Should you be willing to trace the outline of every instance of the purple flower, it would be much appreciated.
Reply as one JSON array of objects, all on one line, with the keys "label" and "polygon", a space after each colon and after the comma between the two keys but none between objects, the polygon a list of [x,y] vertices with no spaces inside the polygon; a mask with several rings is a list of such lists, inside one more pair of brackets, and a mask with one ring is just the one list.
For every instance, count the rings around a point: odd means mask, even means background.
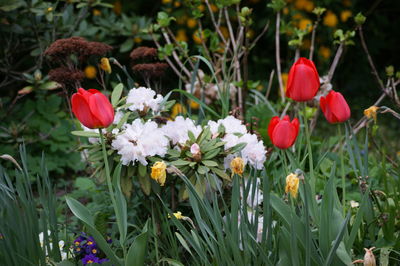
[{"label": "purple flower", "polygon": [[95,263],[100,263],[100,259],[94,255],[92,254],[88,255],[86,255],[82,260],[83,265],[85,265]]},{"label": "purple flower", "polygon": [[91,236],[87,238],[86,246],[87,245],[89,247],[95,247],[96,245],[96,243],[93,237],[92,238]]},{"label": "purple flower", "polygon": [[74,247],[76,247],[80,246],[82,242],[86,240],[86,238],[81,235],[82,236],[77,237],[74,241]]}]

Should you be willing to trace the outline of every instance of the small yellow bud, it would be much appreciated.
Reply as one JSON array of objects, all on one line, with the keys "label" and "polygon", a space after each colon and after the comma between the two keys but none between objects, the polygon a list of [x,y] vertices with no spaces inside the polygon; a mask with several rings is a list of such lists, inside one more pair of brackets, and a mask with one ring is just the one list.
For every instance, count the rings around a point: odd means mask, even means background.
[{"label": "small yellow bud", "polygon": [[94,79],[96,77],[97,73],[97,71],[95,67],[91,65],[88,65],[84,70],[85,77],[89,79]]},{"label": "small yellow bud", "polygon": [[376,124],[377,118],[377,112],[379,109],[380,108],[376,106],[373,106],[369,107],[370,108],[364,110],[364,115],[369,119],[373,118]]},{"label": "small yellow bud", "polygon": [[151,178],[153,179],[161,185],[159,186],[164,186],[166,179],[166,165],[163,161],[159,161],[155,163],[154,164],[151,168]]},{"label": "small yellow bud", "polygon": [[[180,211],[177,212],[172,214],[174,215],[176,219],[180,220],[184,218],[184,217]],[[172,218],[171,217],[168,213],[168,218]]]},{"label": "small yellow bud", "polygon": [[292,173],[286,177],[286,180],[285,193],[290,193],[293,198],[296,198],[297,196],[299,185],[299,178],[296,174]]},{"label": "small yellow bud", "polygon": [[100,64],[100,68],[109,74],[111,74],[112,71],[109,60],[109,59],[104,57],[102,58],[101,59]]},{"label": "small yellow bud", "polygon": [[230,166],[232,172],[232,176],[233,174],[237,174],[241,177],[244,171],[244,162],[242,158],[240,157],[236,157],[231,161]]}]

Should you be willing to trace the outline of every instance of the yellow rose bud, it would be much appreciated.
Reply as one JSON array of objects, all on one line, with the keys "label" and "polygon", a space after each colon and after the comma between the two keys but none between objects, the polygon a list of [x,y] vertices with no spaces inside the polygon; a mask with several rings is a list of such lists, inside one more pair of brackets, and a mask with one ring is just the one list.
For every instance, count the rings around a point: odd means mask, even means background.
[{"label": "yellow rose bud", "polygon": [[109,60],[109,59],[104,57],[102,58],[101,59],[100,64],[100,68],[109,74],[111,74],[112,71]]},{"label": "yellow rose bud", "polygon": [[364,115],[369,119],[373,118],[376,124],[377,118],[377,112],[379,109],[379,107],[377,106],[373,106],[369,107],[370,108],[364,110]]},{"label": "yellow rose bud", "polygon": [[88,65],[84,70],[85,77],[89,79],[94,79],[96,77],[97,73],[97,71],[95,67],[91,65]]},{"label": "yellow rose bud", "polygon": [[237,174],[241,177],[244,171],[244,162],[242,158],[240,157],[236,157],[231,161],[230,166],[232,172],[232,176],[233,174]]},{"label": "yellow rose bud", "polygon": [[155,163],[154,164],[151,168],[151,178],[153,179],[161,185],[159,186],[164,186],[166,179],[166,165],[163,161],[159,161]]},{"label": "yellow rose bud", "polygon": [[296,174],[290,173],[286,178],[285,194],[286,193],[290,193],[293,198],[296,198],[297,196],[299,185],[299,178]]}]

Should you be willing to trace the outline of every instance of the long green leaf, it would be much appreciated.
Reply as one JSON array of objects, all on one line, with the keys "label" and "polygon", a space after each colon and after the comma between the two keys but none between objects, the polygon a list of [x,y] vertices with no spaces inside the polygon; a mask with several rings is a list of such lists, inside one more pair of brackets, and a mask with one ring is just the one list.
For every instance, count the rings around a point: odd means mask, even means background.
[{"label": "long green leaf", "polygon": [[125,264],[125,266],[140,266],[144,265],[146,254],[147,249],[146,249],[148,237],[148,223],[147,221],[145,225],[143,228],[142,233],[137,236],[129,249],[126,259]]}]

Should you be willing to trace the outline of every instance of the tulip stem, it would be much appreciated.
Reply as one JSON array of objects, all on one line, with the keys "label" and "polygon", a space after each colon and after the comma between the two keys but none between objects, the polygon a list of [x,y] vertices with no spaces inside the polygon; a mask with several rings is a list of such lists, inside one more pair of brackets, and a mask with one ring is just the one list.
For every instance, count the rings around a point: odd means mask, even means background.
[{"label": "tulip stem", "polygon": [[[112,183],[111,179],[110,170],[109,166],[107,153],[105,145],[104,136],[101,129],[99,129],[100,139],[102,147],[103,158],[105,166],[106,176],[106,180],[110,196],[113,206],[116,217],[116,219],[118,219],[120,210],[118,209],[116,201]],[[125,244],[120,241],[121,242],[120,244],[122,248],[124,255],[124,257],[126,257],[126,253]],[[122,233],[121,227],[120,229],[119,227],[120,233]],[[121,224],[118,220],[117,223],[119,225]]]},{"label": "tulip stem", "polygon": [[309,162],[310,180],[310,184],[313,194],[315,194],[315,182],[314,173],[313,158],[312,153],[311,140],[308,122],[307,120],[306,107],[307,107],[306,103],[304,103],[302,113],[304,122],[305,132],[307,144],[308,154]]},{"label": "tulip stem", "polygon": [[[342,186],[342,202],[343,212],[344,218],[346,215],[346,207],[345,209],[346,203],[346,186],[344,169],[344,165],[343,152],[345,142],[343,145],[340,145],[339,155],[340,157],[341,168]],[[342,139],[341,125],[339,123],[338,128],[338,134],[340,139]]]}]

